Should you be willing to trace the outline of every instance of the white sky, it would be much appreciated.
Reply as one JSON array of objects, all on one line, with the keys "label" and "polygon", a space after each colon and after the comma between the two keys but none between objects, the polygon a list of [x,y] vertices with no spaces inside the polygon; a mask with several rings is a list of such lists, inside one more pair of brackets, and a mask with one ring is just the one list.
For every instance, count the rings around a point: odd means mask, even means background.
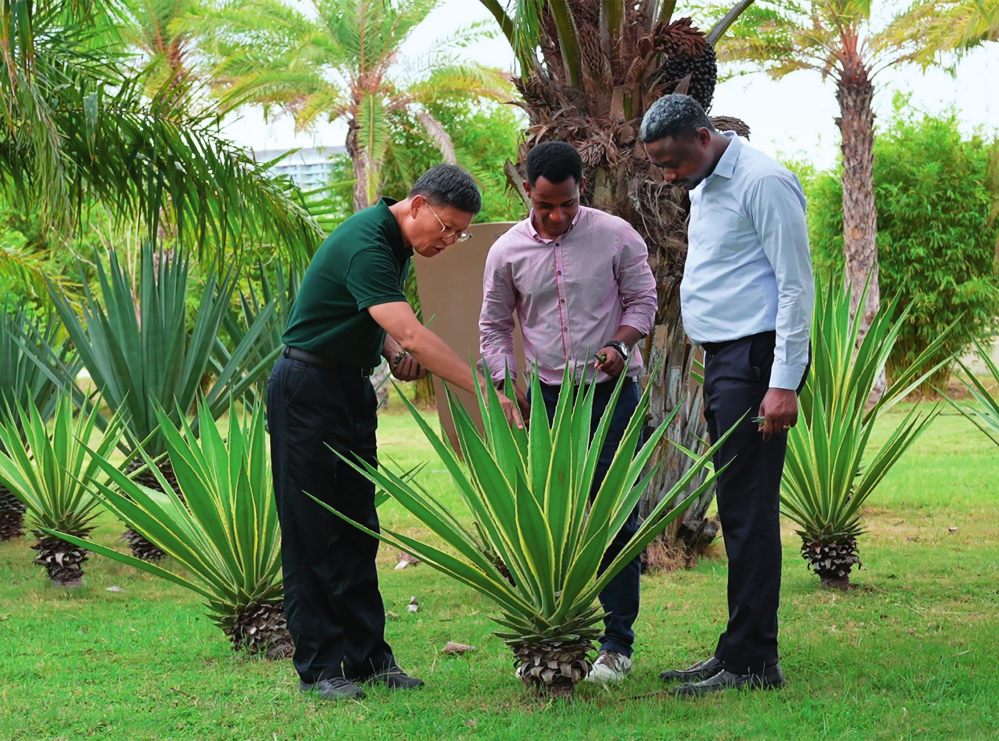
[{"label": "white sky", "polygon": [[[723,82],[716,90],[712,114],[739,116],[751,126],[753,145],[773,156],[783,155],[811,161],[822,169],[835,163],[840,138],[833,120],[838,113],[833,82],[823,82],[817,73],[802,70],[776,82],[759,73]],[[912,92],[911,105],[934,114],[955,106],[966,131],[982,126],[991,136],[999,132],[999,42],[977,49],[958,65],[956,78],[936,69],[924,74],[911,67],[888,70],[876,79],[875,111],[884,123],[890,114],[893,91]],[[284,117],[266,124],[259,113],[248,110],[227,126],[227,132],[238,142],[254,149],[342,145],[347,128],[341,124],[325,125],[312,132],[296,134],[290,118]],[[471,23],[493,18],[477,0],[445,0],[413,33],[402,52],[413,58],[436,41]],[[514,57],[506,41],[501,37],[479,42],[465,51],[468,58],[482,63],[514,70]]]}]

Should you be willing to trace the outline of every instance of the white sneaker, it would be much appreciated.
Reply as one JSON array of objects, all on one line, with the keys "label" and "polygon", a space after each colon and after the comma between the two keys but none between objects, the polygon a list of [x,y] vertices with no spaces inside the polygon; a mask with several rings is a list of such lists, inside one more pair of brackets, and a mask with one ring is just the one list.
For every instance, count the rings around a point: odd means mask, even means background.
[{"label": "white sneaker", "polygon": [[632,663],[630,658],[614,651],[602,650],[593,665],[591,670],[585,679],[590,682],[605,684],[612,682],[622,682],[631,669]]}]

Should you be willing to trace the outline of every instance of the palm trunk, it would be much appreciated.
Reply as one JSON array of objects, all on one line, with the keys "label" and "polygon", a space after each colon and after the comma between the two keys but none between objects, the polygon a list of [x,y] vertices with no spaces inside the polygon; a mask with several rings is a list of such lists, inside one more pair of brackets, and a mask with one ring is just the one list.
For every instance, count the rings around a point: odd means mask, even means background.
[{"label": "palm trunk", "polygon": [[348,132],[345,144],[346,151],[352,162],[354,179],[353,194],[353,206],[355,212],[370,206],[366,185],[367,177],[367,158],[359,142],[360,125],[353,118],[348,121]]},{"label": "palm trunk", "polygon": [[[837,98],[840,108],[840,117],[837,121],[842,137],[843,174],[842,178],[846,277],[852,287],[851,316],[862,312],[858,343],[863,340],[880,306],[880,294],[876,243],[877,219],[873,178],[874,116],[872,106],[874,87],[869,76],[869,72],[860,59],[848,59],[837,87]],[[887,388],[883,372],[871,395],[871,402],[876,402]],[[859,304],[866,286],[867,290],[865,305],[861,308]]]},{"label": "palm trunk", "polygon": [[[648,424],[654,429],[675,406],[682,403],[682,407],[667,433],[667,438],[654,453],[649,466],[660,465],[659,470],[639,503],[640,517],[646,517],[692,465],[693,461],[669,441],[674,441],[691,450],[699,451],[699,440],[707,440],[707,426],[703,416],[704,406],[703,388],[690,378],[694,360],[701,358],[701,353],[690,343],[682,324],[679,296],[679,280],[673,279],[662,289],[665,300],[660,309],[653,335],[646,340],[647,373],[662,359],[657,375],[646,379],[653,387]],[[700,550],[714,539],[718,529],[709,525],[706,514],[716,491],[712,486],[699,500],[691,505],[682,518],[674,521],[660,539],[670,553],[680,556],[683,562],[692,563]],[[678,505],[701,483],[706,474],[701,474],[674,506]]]},{"label": "palm trunk", "polygon": [[[656,278],[660,303],[653,332],[645,341],[643,352],[646,362],[643,385],[653,384],[649,424],[652,430],[680,403],[684,405],[649,464],[661,466],[639,504],[640,516],[645,517],[690,467],[693,461],[669,441],[678,443],[688,449],[697,450],[700,440],[707,439],[707,426],[703,416],[703,394],[700,386],[690,383],[693,360],[700,355],[691,344],[684,330],[681,317],[679,279],[675,277],[676,256],[660,245],[649,244],[650,258]],[[706,513],[716,491],[713,487],[660,537],[668,551],[680,553],[686,562],[692,562],[701,547],[710,543],[718,529],[707,527]],[[590,183],[590,205],[633,222],[634,214],[629,212],[628,183],[613,172],[601,168],[593,173]],[[685,220],[688,206],[685,198],[676,217]],[[664,360],[655,377],[649,374],[660,359]]]}]

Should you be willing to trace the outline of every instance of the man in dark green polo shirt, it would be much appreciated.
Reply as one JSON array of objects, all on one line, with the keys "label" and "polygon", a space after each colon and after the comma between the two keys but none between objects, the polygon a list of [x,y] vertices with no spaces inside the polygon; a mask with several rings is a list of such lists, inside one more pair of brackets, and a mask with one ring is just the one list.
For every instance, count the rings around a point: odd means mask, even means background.
[{"label": "man in dark green polo shirt", "polygon": [[[422,686],[423,682],[401,671],[384,637],[384,607],[378,586],[375,562],[378,542],[308,498],[306,491],[370,530],[379,530],[372,483],[342,462],[337,453],[376,464],[376,398],[368,376],[384,356],[398,379],[409,381],[424,377],[428,371],[470,392],[484,383],[442,340],[420,323],[406,301],[403,289],[413,251],[430,258],[468,236],[468,226],[481,207],[480,194],[471,176],[456,166],[440,165],[423,174],[404,201],[385,199],[345,220],[318,249],[304,278],[283,337],[286,348],[269,379],[267,404],[275,494],[282,533],[282,554],[287,625],[295,645],[294,661],[302,691],[315,690],[326,699],[362,697],[361,682],[376,681],[398,690]],[[510,423],[523,426],[515,401],[500,399]]]}]

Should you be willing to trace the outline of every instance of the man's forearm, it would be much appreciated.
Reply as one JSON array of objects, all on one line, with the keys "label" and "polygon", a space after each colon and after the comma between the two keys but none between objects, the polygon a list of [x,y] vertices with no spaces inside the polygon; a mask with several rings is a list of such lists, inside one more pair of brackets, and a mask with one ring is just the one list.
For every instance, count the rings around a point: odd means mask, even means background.
[{"label": "man's forearm", "polygon": [[611,340],[624,342],[629,348],[634,346],[644,335],[641,331],[631,326],[623,324],[619,328]]}]

